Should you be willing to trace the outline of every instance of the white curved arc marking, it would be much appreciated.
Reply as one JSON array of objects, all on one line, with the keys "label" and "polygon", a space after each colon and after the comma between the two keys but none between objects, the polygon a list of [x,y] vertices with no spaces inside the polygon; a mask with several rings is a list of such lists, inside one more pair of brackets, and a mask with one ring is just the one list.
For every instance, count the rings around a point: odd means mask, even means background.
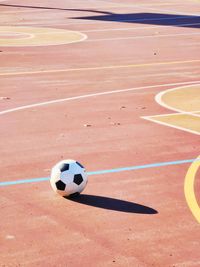
[{"label": "white curved arc marking", "polygon": [[22,106],[14,108],[1,111],[0,110],[0,115],[2,115],[18,111],[28,109],[35,107],[38,107],[53,104],[59,103],[72,100],[77,100],[86,98],[112,94],[118,93],[122,93],[126,92],[139,90],[146,89],[156,88],[163,87],[181,85],[188,84],[193,85],[191,84],[196,84],[200,83],[200,81],[190,81],[192,82],[173,83],[156,85],[140,87],[132,88],[117,90],[103,92],[99,93],[89,94],[73,97],[66,98],[48,101],[39,103]]},{"label": "white curved arc marking", "polygon": [[[200,113],[200,111],[198,110],[188,112],[168,105],[164,102],[163,103],[162,97],[169,92],[175,91],[176,90],[180,90],[184,88],[187,88],[192,86],[192,84],[188,85],[185,84],[185,85],[179,87],[171,88],[173,89],[168,89],[164,91],[162,91],[155,96],[155,100],[158,104],[167,109],[175,112],[177,113],[167,114],[163,114],[147,116],[143,116],[142,118],[153,122],[158,124],[166,126],[180,130],[194,134],[199,135],[200,135],[200,132],[195,130],[172,124],[168,122],[157,120],[156,119],[156,118],[168,116],[176,116],[189,115],[191,116],[200,118],[200,114],[196,114],[199,113]],[[200,84],[197,83],[195,84],[193,84],[193,86],[198,85]]]},{"label": "white curved arc marking", "polygon": [[[187,114],[195,116],[200,117],[200,115],[194,113],[200,112],[199,110],[191,111],[184,111],[180,109],[178,109],[168,105],[164,102],[163,103],[162,97],[169,92],[175,91],[178,90],[182,90],[183,88],[187,88],[193,86],[191,85],[187,85],[183,86],[177,87],[170,89],[166,90],[159,93],[155,96],[155,101],[160,105],[170,110],[183,114]],[[195,84],[195,85],[199,85],[197,84],[199,83]]]}]

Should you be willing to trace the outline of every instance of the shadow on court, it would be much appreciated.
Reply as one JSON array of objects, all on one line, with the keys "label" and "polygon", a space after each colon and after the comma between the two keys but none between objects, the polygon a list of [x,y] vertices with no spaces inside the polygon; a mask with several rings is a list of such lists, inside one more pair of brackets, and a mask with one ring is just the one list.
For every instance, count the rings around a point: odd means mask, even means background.
[{"label": "shadow on court", "polygon": [[100,196],[81,194],[81,195],[71,198],[70,199],[70,200],[78,203],[103,209],[116,211],[128,213],[145,214],[156,214],[159,212],[154,209],[140,204],[139,204],[123,200]]},{"label": "shadow on court", "polygon": [[123,14],[119,14],[109,13],[111,14],[106,14],[94,16],[73,17],[73,19],[80,19],[98,21],[117,22],[132,23],[136,23],[150,25],[171,26],[179,27],[200,28],[200,16],[193,16],[183,15],[171,14],[149,13],[135,13]]},{"label": "shadow on court", "polygon": [[99,14],[97,15],[87,16],[71,17],[71,19],[98,21],[117,22],[146,24],[149,25],[154,25],[182,27],[196,28],[200,28],[200,16],[172,14],[150,13],[138,13],[118,14],[114,13],[105,11],[101,11],[92,9],[72,9],[55,7],[35,6],[24,5],[8,4],[0,4],[0,6],[16,8],[23,8],[51,10],[69,11],[82,12],[89,12]]}]

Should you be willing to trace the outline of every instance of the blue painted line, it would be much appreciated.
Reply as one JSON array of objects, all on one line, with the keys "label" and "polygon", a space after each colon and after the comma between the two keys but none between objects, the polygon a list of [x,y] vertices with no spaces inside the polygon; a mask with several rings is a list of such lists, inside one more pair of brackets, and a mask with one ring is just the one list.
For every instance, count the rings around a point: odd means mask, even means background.
[{"label": "blue painted line", "polygon": [[100,171],[89,172],[88,175],[96,175],[100,174],[113,173],[127,171],[143,169],[159,167],[174,165],[177,165],[189,163],[196,161],[196,159],[189,159],[187,160],[181,160],[177,161],[165,162],[150,164],[135,166],[120,168],[108,170],[104,170]]},{"label": "blue painted line", "polygon": [[45,178],[37,178],[22,180],[12,181],[0,182],[0,187],[5,186],[13,185],[22,184],[29,183],[40,182],[49,180],[49,178],[47,177]]},{"label": "blue painted line", "polygon": [[[182,160],[166,162],[156,163],[143,165],[126,167],[113,169],[96,171],[86,173],[90,176],[93,175],[99,175],[113,173],[122,172],[127,171],[144,169],[160,167],[168,166],[173,165],[177,165],[191,163],[196,161],[200,161],[200,159],[190,159],[186,160]],[[50,179],[49,177],[45,177],[43,178],[37,178],[21,180],[14,181],[10,181],[0,182],[0,187],[2,187],[12,185],[23,184],[30,183],[41,182],[46,181]]]}]

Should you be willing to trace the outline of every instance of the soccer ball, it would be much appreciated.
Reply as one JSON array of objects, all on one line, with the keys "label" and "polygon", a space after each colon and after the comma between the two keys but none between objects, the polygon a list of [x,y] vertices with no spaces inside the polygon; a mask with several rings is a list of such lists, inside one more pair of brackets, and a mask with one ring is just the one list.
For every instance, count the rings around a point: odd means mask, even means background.
[{"label": "soccer ball", "polygon": [[62,196],[67,197],[78,195],[83,191],[86,186],[88,181],[86,172],[84,167],[78,162],[74,160],[63,160],[59,162],[52,168],[51,174],[50,183],[54,191]]}]

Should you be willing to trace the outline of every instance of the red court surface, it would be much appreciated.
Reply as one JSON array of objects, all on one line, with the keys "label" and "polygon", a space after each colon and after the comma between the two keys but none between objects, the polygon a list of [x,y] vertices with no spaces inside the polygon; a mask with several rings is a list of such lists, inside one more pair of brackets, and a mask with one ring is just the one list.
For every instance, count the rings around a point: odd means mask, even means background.
[{"label": "red court surface", "polygon": [[[0,198],[1,217],[0,232],[0,267],[72,267],[85,266],[106,267],[110,266],[131,267],[200,267],[200,172],[199,167],[200,117],[200,1],[160,1],[107,0],[73,1],[16,1],[0,1],[0,132],[1,136],[0,149],[1,153]],[[81,196],[73,200],[68,200],[57,195],[53,192],[47,179],[54,163],[66,158],[75,159],[83,164],[89,172],[98,171],[98,174],[89,176],[89,183]],[[127,167],[127,171],[120,169],[113,174],[113,170]]]}]

